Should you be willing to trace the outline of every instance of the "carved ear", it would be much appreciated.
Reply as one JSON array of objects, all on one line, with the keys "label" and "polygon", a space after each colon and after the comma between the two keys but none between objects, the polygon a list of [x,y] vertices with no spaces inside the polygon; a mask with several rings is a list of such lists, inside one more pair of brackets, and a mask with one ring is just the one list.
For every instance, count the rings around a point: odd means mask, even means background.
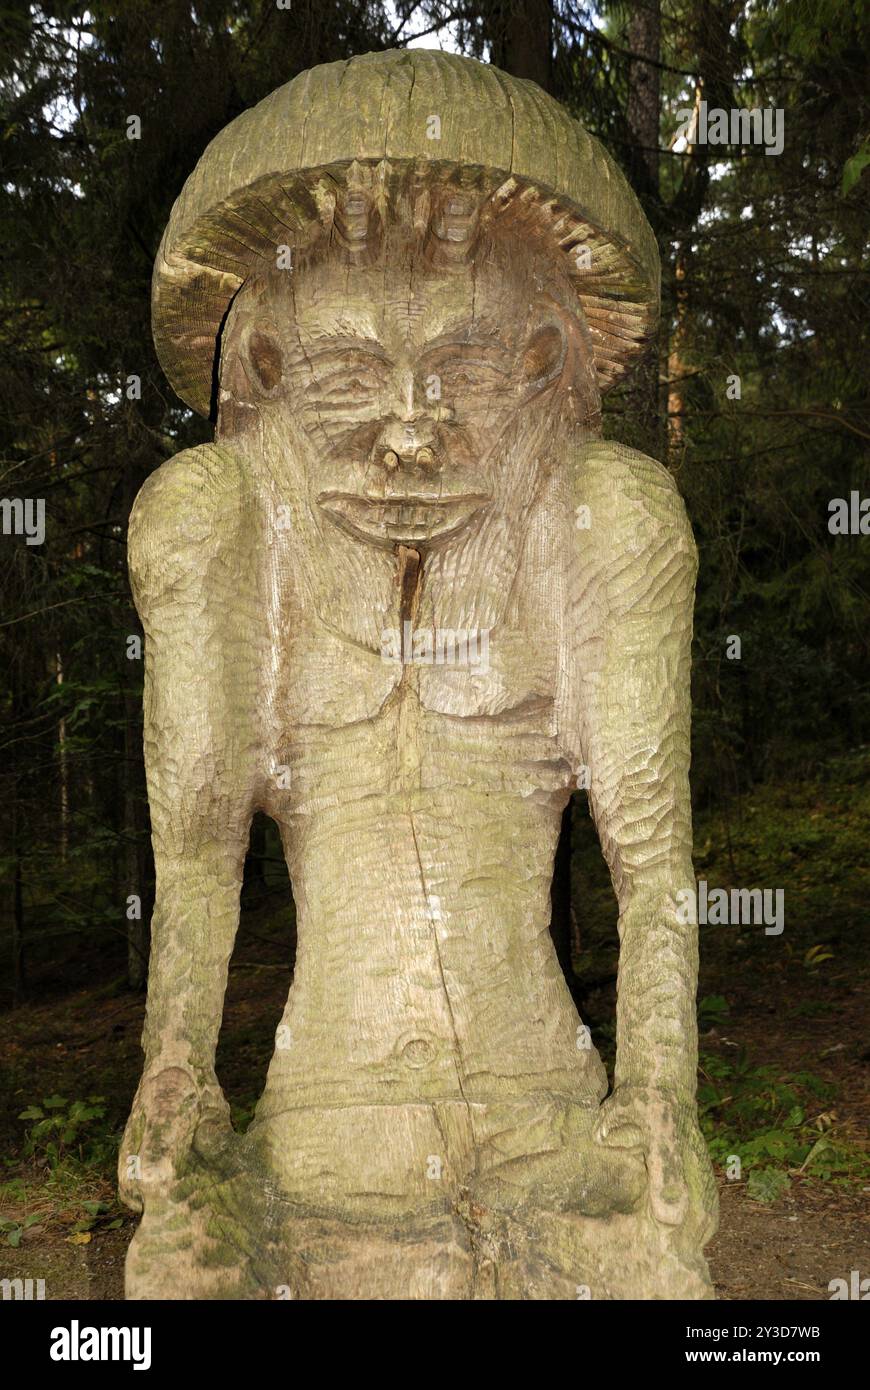
[{"label": "carved ear", "polygon": [[270,399],[278,395],[283,381],[283,358],[274,324],[257,321],[243,331],[240,352],[247,376],[259,396]]},{"label": "carved ear", "polygon": [[530,385],[542,385],[557,374],[563,365],[566,344],[564,334],[561,328],[555,324],[551,323],[538,328],[531,334],[524,353],[522,367],[525,378]]}]

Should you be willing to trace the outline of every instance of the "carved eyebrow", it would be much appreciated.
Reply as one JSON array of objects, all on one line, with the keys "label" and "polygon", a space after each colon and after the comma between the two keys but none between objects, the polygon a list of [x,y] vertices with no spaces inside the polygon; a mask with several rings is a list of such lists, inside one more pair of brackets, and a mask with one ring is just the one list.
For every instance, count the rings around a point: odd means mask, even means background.
[{"label": "carved eyebrow", "polygon": [[382,363],[388,363],[390,359],[376,340],[351,337],[332,337],[318,345],[306,347],[300,343],[291,345],[288,355],[292,367],[318,361],[326,358],[343,356],[350,352],[369,358],[373,358]]},{"label": "carved eyebrow", "polygon": [[423,349],[423,355],[428,355],[447,349],[463,349],[482,350],[507,359],[512,356],[511,350],[502,343],[494,340],[490,337],[477,335],[466,337],[459,336],[462,330],[454,330],[440,335],[425,345]]}]

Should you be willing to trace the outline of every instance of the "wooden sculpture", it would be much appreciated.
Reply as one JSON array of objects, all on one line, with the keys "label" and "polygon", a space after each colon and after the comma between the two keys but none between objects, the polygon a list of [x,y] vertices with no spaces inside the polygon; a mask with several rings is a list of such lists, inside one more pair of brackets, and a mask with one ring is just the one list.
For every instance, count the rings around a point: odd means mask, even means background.
[{"label": "wooden sculpture", "polygon": [[[641,353],[657,317],[658,265],[655,241],[625,180],[600,146],[534,85],[457,56],[417,51],[373,54],[307,71],[237,119],[212,142],[176,202],[154,267],[154,334],[165,373],[186,403],[216,417],[215,442],[178,455],[146,481],[130,519],[130,573],[146,636],[146,754],[157,878],[143,1074],[120,1156],[122,1194],[144,1216],[128,1257],[127,1294],[135,1298],[602,1298],[711,1296],[702,1250],[715,1225],[715,1191],[696,1117],[696,928],[680,920],[675,893],[693,885],[688,775],[690,642],[696,553],[683,505],[664,467],[600,436],[600,396]],[[247,1134],[235,1135],[213,1066],[251,819],[260,810],[279,826],[298,910],[298,961],[264,1091]],[[585,785],[619,902],[618,1052],[613,1090],[571,1000],[548,935],[549,891],[561,814],[574,787]]]}]

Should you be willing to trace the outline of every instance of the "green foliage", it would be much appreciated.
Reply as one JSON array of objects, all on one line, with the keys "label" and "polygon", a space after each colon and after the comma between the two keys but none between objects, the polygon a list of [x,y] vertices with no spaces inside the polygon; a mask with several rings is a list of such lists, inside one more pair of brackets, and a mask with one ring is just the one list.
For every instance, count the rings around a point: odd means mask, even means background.
[{"label": "green foliage", "polygon": [[847,195],[860,178],[864,169],[870,162],[870,141],[865,141],[860,150],[847,161],[844,167],[841,187],[842,195]]},{"label": "green foliage", "polygon": [[36,1122],[28,1129],[23,1152],[53,1170],[64,1164],[74,1163],[89,1167],[102,1168],[116,1159],[119,1136],[107,1127],[105,1098],[97,1095],[88,1096],[86,1100],[70,1100],[55,1094],[36,1104],[31,1105],[19,1114],[19,1120]]},{"label": "green foliage", "polygon": [[721,995],[708,995],[699,1000],[697,1009],[699,1030],[703,1030],[723,1021],[728,1016],[729,1008],[726,998]]},{"label": "green foliage", "polygon": [[749,1175],[749,1194],[763,1201],[772,1201],[787,1187],[789,1172],[826,1180],[865,1180],[870,1174],[870,1156],[824,1131],[836,1123],[830,1111],[824,1108],[834,1099],[835,1088],[808,1070],[783,1075],[771,1066],[754,1067],[742,1051],[733,1059],[704,1054],[700,1062],[701,1080],[698,1097],[701,1124],[714,1163],[726,1168],[728,1159],[735,1154],[740,1159],[742,1172]]},{"label": "green foliage", "polygon": [[112,1230],[119,1229],[123,1224],[123,1218],[115,1216],[116,1204],[111,1202],[95,1200],[86,1200],[81,1204],[86,1214],[85,1217],[75,1222],[72,1228],[73,1233],[89,1232],[98,1229]]},{"label": "green foliage", "polygon": [[[42,1220],[39,1213],[31,1212],[18,1219],[7,1217],[0,1217],[0,1236],[6,1245],[15,1248],[19,1246],[25,1232]],[[22,1178],[16,1178],[4,1183],[0,1183],[0,1200],[7,1204],[19,1204],[24,1200],[25,1188]]]},{"label": "green foliage", "polygon": [[749,1175],[747,1186],[749,1196],[756,1201],[771,1204],[777,1201],[790,1186],[790,1182],[787,1174],[777,1168],[753,1168]]}]

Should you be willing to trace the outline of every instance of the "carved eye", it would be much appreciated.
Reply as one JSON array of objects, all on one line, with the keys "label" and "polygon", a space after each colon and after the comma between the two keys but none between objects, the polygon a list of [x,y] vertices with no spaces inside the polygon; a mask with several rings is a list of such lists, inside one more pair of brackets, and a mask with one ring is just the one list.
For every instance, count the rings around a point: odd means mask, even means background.
[{"label": "carved eye", "polygon": [[446,364],[440,369],[446,391],[463,393],[472,391],[497,389],[505,385],[505,376],[499,369],[490,364],[481,362],[462,361],[454,364]]},{"label": "carved eye", "polygon": [[551,374],[559,364],[563,353],[563,338],[560,330],[551,324],[536,331],[529,340],[523,358],[523,372],[528,382],[539,382]]},{"label": "carved eye", "polygon": [[277,343],[263,331],[254,328],[248,342],[248,357],[257,381],[264,392],[272,395],[283,380],[283,358]]},{"label": "carved eye", "polygon": [[333,372],[316,384],[315,392],[325,404],[356,404],[369,400],[377,394],[381,388],[381,380],[377,370],[364,367],[356,367]]}]

